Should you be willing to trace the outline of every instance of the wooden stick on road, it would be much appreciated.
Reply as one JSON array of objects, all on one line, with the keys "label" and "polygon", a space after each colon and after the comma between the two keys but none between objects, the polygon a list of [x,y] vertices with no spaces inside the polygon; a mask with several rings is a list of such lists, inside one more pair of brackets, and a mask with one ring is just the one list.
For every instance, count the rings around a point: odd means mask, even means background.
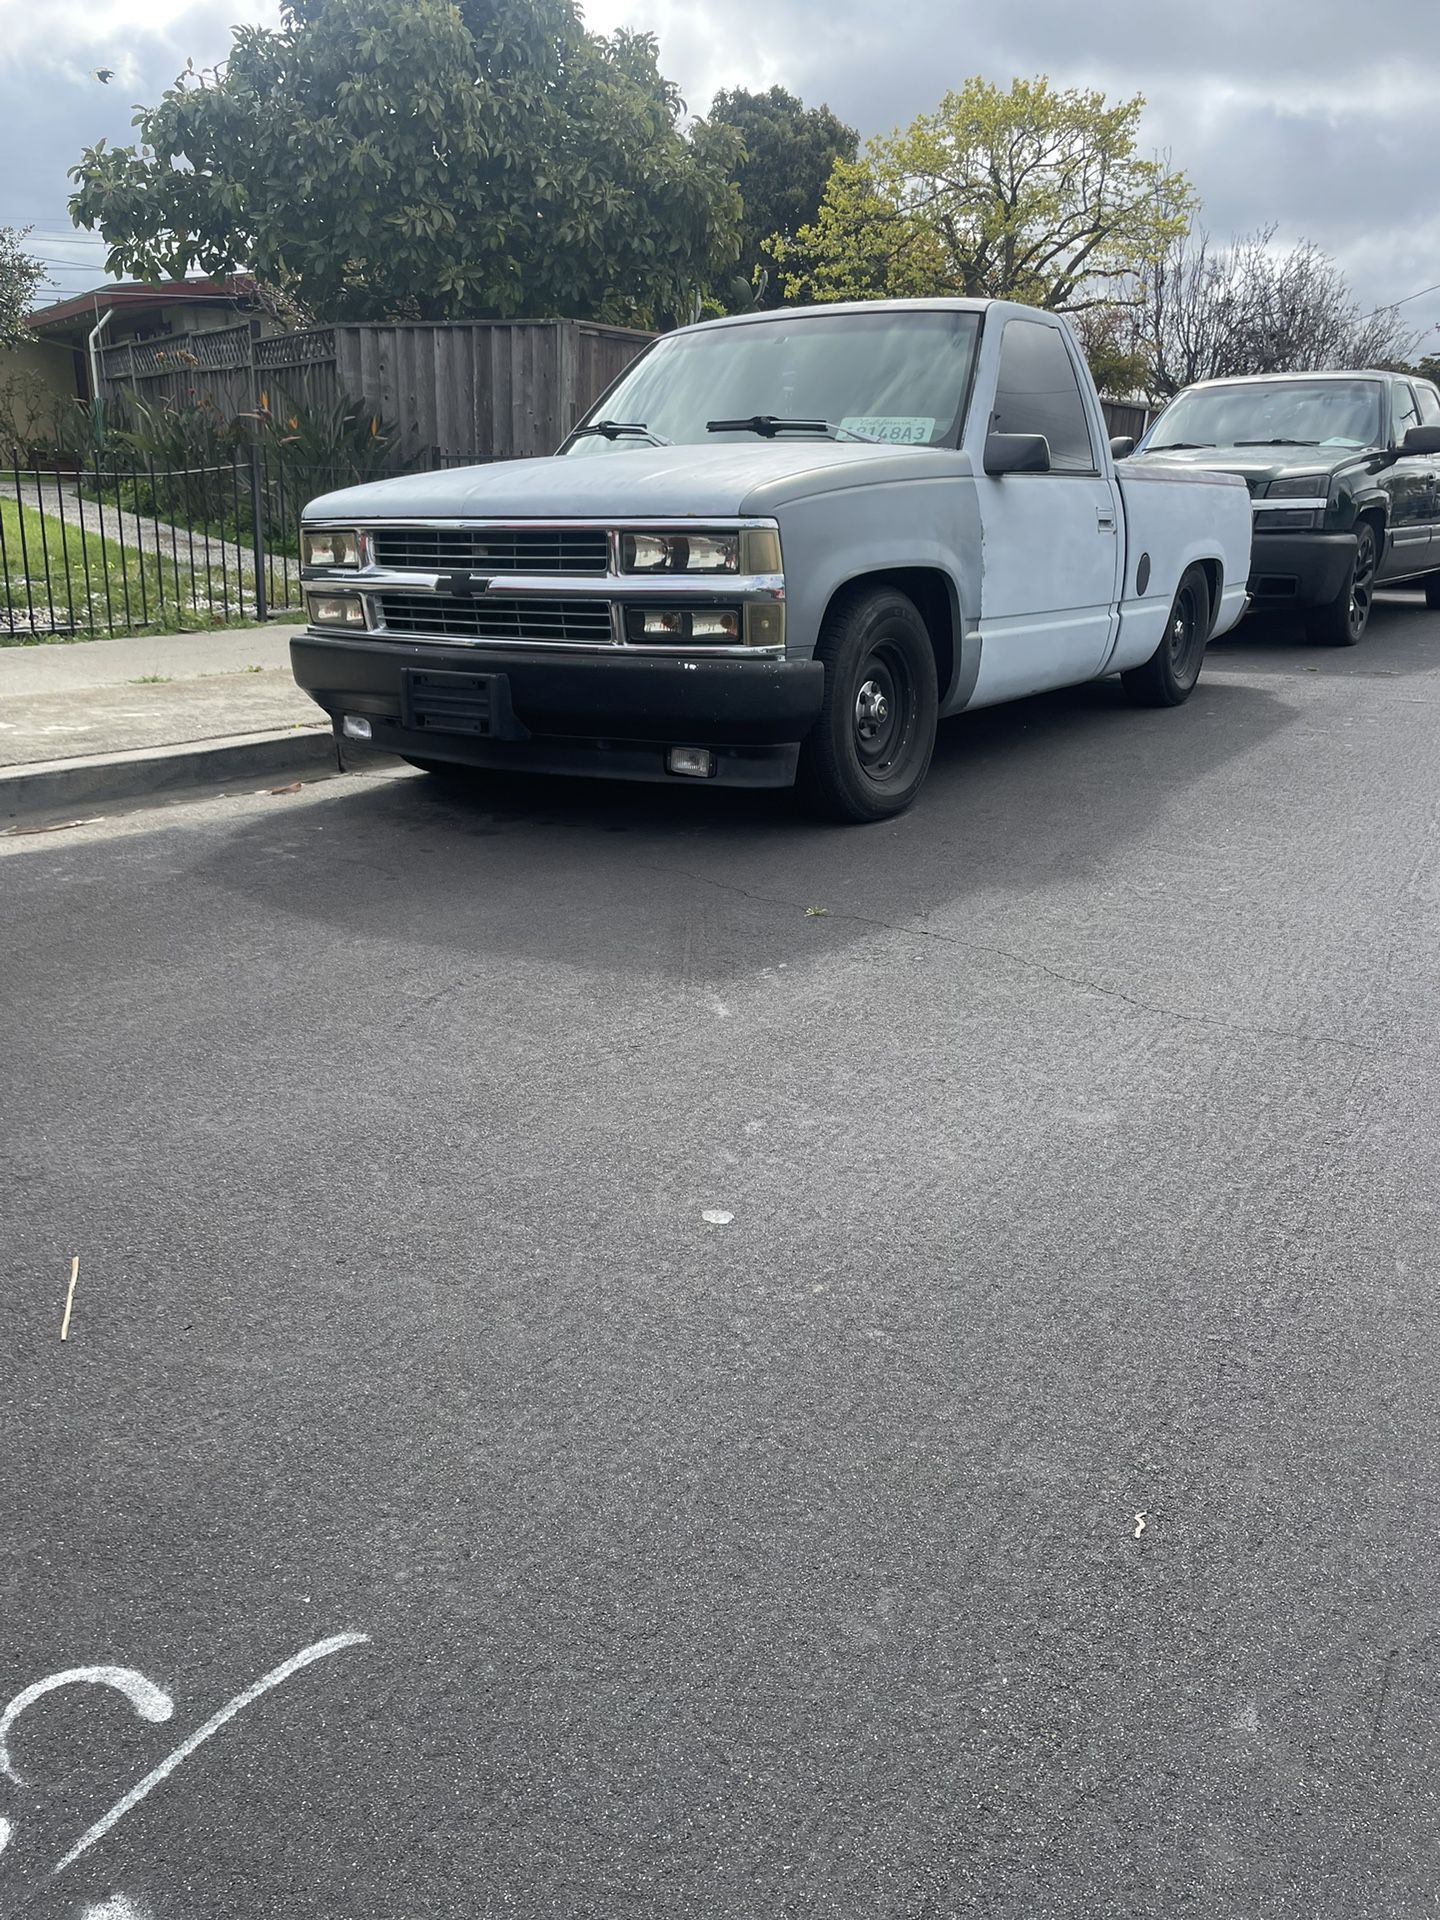
[{"label": "wooden stick on road", "polygon": [[73,1302],[78,1277],[79,1261],[78,1256],[73,1256],[72,1265],[59,1339],[63,1342],[67,1340]]}]

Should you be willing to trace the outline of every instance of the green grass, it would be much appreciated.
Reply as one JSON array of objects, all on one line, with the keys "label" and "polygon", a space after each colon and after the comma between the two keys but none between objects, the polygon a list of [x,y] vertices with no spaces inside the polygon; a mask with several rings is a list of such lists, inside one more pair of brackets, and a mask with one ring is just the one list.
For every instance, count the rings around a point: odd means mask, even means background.
[{"label": "green grass", "polygon": [[163,634],[255,625],[253,617],[239,615],[234,567],[228,578],[228,611],[221,569],[197,563],[193,570],[183,546],[176,562],[106,539],[0,496],[0,647],[88,639],[112,633]]}]

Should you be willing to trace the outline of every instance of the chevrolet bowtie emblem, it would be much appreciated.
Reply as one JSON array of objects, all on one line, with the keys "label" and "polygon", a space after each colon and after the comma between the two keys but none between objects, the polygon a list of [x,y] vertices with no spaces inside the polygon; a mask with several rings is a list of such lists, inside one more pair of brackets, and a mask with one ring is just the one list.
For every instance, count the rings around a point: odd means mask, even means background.
[{"label": "chevrolet bowtie emblem", "polygon": [[443,582],[444,591],[455,598],[471,598],[484,594],[491,584],[490,577],[471,572],[456,572]]}]

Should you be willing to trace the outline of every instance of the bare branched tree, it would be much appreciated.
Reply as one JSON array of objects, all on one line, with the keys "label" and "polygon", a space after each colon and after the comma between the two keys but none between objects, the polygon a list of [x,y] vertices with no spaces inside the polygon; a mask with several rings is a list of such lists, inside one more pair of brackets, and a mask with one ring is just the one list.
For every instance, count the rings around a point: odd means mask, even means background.
[{"label": "bare branched tree", "polygon": [[1165,398],[1197,380],[1281,371],[1312,371],[1404,361],[1415,351],[1420,336],[1408,330],[1394,306],[1364,313],[1341,272],[1319,246],[1307,241],[1285,250],[1275,246],[1273,225],[1218,249],[1203,232],[1173,244],[1127,290],[1127,299],[1116,307],[1116,330],[1123,349],[1142,361],[1151,398]]}]

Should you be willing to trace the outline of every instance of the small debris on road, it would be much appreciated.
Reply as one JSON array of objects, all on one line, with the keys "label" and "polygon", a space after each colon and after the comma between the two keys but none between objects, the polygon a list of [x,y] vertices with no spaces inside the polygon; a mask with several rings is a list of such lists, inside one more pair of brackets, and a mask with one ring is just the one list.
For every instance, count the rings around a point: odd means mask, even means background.
[{"label": "small debris on road", "polygon": [[289,784],[256,791],[268,795],[287,795],[301,791],[304,783],[299,779]]},{"label": "small debris on road", "polygon": [[1134,1517],[1136,1522],[1134,1538],[1139,1539],[1146,1529],[1146,1515],[1142,1513],[1137,1513]]},{"label": "small debris on road", "polygon": [[63,1343],[68,1340],[68,1335],[75,1291],[78,1278],[79,1260],[78,1256],[73,1256],[71,1270],[60,1331],[60,1339]]},{"label": "small debris on road", "polygon": [[4,830],[4,837],[53,833],[99,823],[101,816],[95,816],[39,826],[15,826]]},{"label": "small debris on road", "polygon": [[804,909],[806,917],[824,917],[828,915],[828,908],[820,905],[809,905]]},{"label": "small debris on road", "polygon": [[703,1211],[702,1218],[708,1223],[718,1226],[725,1226],[732,1223],[734,1218],[733,1213],[720,1209],[708,1209]]}]

